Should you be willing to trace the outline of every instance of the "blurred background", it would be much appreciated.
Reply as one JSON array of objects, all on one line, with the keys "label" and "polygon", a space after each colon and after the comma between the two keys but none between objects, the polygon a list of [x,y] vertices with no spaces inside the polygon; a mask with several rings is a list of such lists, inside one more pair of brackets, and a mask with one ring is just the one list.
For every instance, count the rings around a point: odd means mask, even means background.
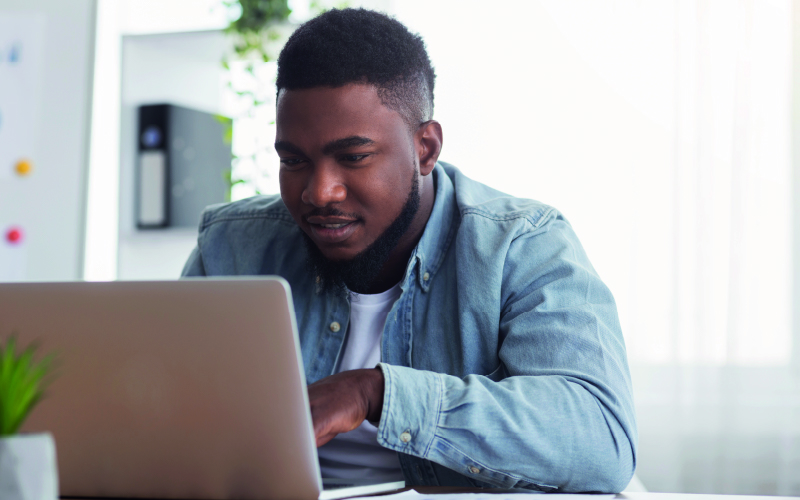
[{"label": "blurred background", "polygon": [[[251,22],[260,5],[280,2],[201,0],[0,0],[0,281],[175,279],[196,240],[197,204],[278,192],[274,131],[275,60],[284,40],[300,23],[329,8],[362,6],[390,13],[424,38],[437,74],[434,117],[442,124],[445,140],[441,157],[472,177],[511,194],[537,199],[560,209],[576,229],[595,267],[616,296],[632,368],[640,431],[638,475],[649,491],[786,495],[800,495],[800,214],[800,0],[352,0],[343,3],[291,0],[269,13],[271,22]],[[205,124],[195,131],[187,122]]]}]

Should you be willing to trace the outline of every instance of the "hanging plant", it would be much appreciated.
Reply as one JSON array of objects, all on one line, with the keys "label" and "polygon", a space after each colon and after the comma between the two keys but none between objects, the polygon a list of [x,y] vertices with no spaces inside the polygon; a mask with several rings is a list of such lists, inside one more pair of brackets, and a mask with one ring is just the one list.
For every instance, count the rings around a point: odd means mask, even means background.
[{"label": "hanging plant", "polygon": [[292,11],[288,6],[288,0],[227,0],[223,2],[230,11],[241,11],[239,17],[232,21],[225,32],[235,36],[234,49],[236,54],[239,58],[246,59],[254,55],[258,56],[264,62],[272,61],[273,55],[267,50],[270,43],[280,39],[280,26],[286,23]]},{"label": "hanging plant", "polygon": [[[265,124],[274,124],[274,74],[264,70],[265,64],[276,60],[285,42],[298,25],[288,19],[292,12],[288,5],[288,0],[224,0],[224,5],[229,9],[231,21],[225,32],[233,38],[233,51],[221,61],[229,76],[227,85],[237,96],[239,111],[232,117],[223,121],[226,125],[225,137],[228,144],[233,141],[233,122],[238,119],[253,120]],[[250,150],[243,153],[234,151],[231,168],[226,173],[229,200],[234,186],[241,184],[249,186],[249,191],[260,194],[259,183],[269,177],[267,170],[271,161],[272,137],[256,142]],[[309,2],[309,14],[312,18],[331,8],[344,8],[349,5],[347,1],[329,2],[314,0]],[[253,168],[238,169],[237,165],[247,165]]]},{"label": "hanging plant", "polygon": [[[225,141],[231,144],[233,136],[233,122],[238,118],[254,118],[260,107],[270,101],[263,88],[266,82],[260,81],[256,73],[258,66],[276,59],[281,48],[294,28],[288,21],[291,10],[288,5],[288,0],[224,0],[224,4],[233,18],[225,32],[233,38],[233,53],[224,57],[222,64],[229,74],[227,85],[238,97],[240,110],[232,120],[225,119]],[[256,193],[259,193],[256,181],[252,176],[244,177],[234,175],[234,167],[239,163],[247,160],[257,163],[259,153],[257,149],[243,156],[234,153],[232,160],[233,167],[225,172],[226,180],[228,184],[228,198],[230,202],[232,187],[238,184],[252,184]],[[249,84],[244,86],[235,86],[233,80],[234,71],[243,72],[248,76]],[[232,61],[236,61],[235,69]]]}]

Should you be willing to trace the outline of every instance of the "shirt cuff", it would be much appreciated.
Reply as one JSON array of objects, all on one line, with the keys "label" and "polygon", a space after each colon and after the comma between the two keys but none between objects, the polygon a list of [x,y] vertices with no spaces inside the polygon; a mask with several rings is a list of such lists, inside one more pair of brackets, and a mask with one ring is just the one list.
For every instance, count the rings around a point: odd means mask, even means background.
[{"label": "shirt cuff", "polygon": [[378,443],[385,448],[422,458],[427,458],[435,437],[439,422],[444,394],[444,382],[438,373],[380,363],[378,367],[382,370],[385,382],[382,412],[377,433]]}]

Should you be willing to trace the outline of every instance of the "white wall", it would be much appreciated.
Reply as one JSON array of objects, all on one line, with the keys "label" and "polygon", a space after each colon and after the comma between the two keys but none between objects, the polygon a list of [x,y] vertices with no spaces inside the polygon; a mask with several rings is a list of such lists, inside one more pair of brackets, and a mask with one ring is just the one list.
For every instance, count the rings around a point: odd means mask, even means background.
[{"label": "white wall", "polygon": [[221,32],[216,30],[181,33],[141,35],[125,35],[122,42],[122,72],[120,166],[119,233],[118,279],[172,279],[178,277],[185,261],[196,242],[196,229],[170,229],[139,230],[135,227],[134,206],[134,180],[137,132],[137,108],[144,104],[170,103],[213,113],[223,113],[221,102],[224,83],[221,59],[229,44]]}]

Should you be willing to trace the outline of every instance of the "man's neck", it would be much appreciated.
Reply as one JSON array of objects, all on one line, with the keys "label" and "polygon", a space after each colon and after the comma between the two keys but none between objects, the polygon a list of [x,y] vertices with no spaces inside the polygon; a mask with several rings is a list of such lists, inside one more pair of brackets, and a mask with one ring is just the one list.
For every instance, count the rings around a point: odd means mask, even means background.
[{"label": "man's neck", "polygon": [[414,249],[417,245],[423,234],[432,211],[435,199],[435,192],[433,175],[429,175],[422,178],[420,207],[412,223],[389,256],[380,273],[365,293],[372,294],[384,292],[398,283],[403,279],[409,260]]}]

